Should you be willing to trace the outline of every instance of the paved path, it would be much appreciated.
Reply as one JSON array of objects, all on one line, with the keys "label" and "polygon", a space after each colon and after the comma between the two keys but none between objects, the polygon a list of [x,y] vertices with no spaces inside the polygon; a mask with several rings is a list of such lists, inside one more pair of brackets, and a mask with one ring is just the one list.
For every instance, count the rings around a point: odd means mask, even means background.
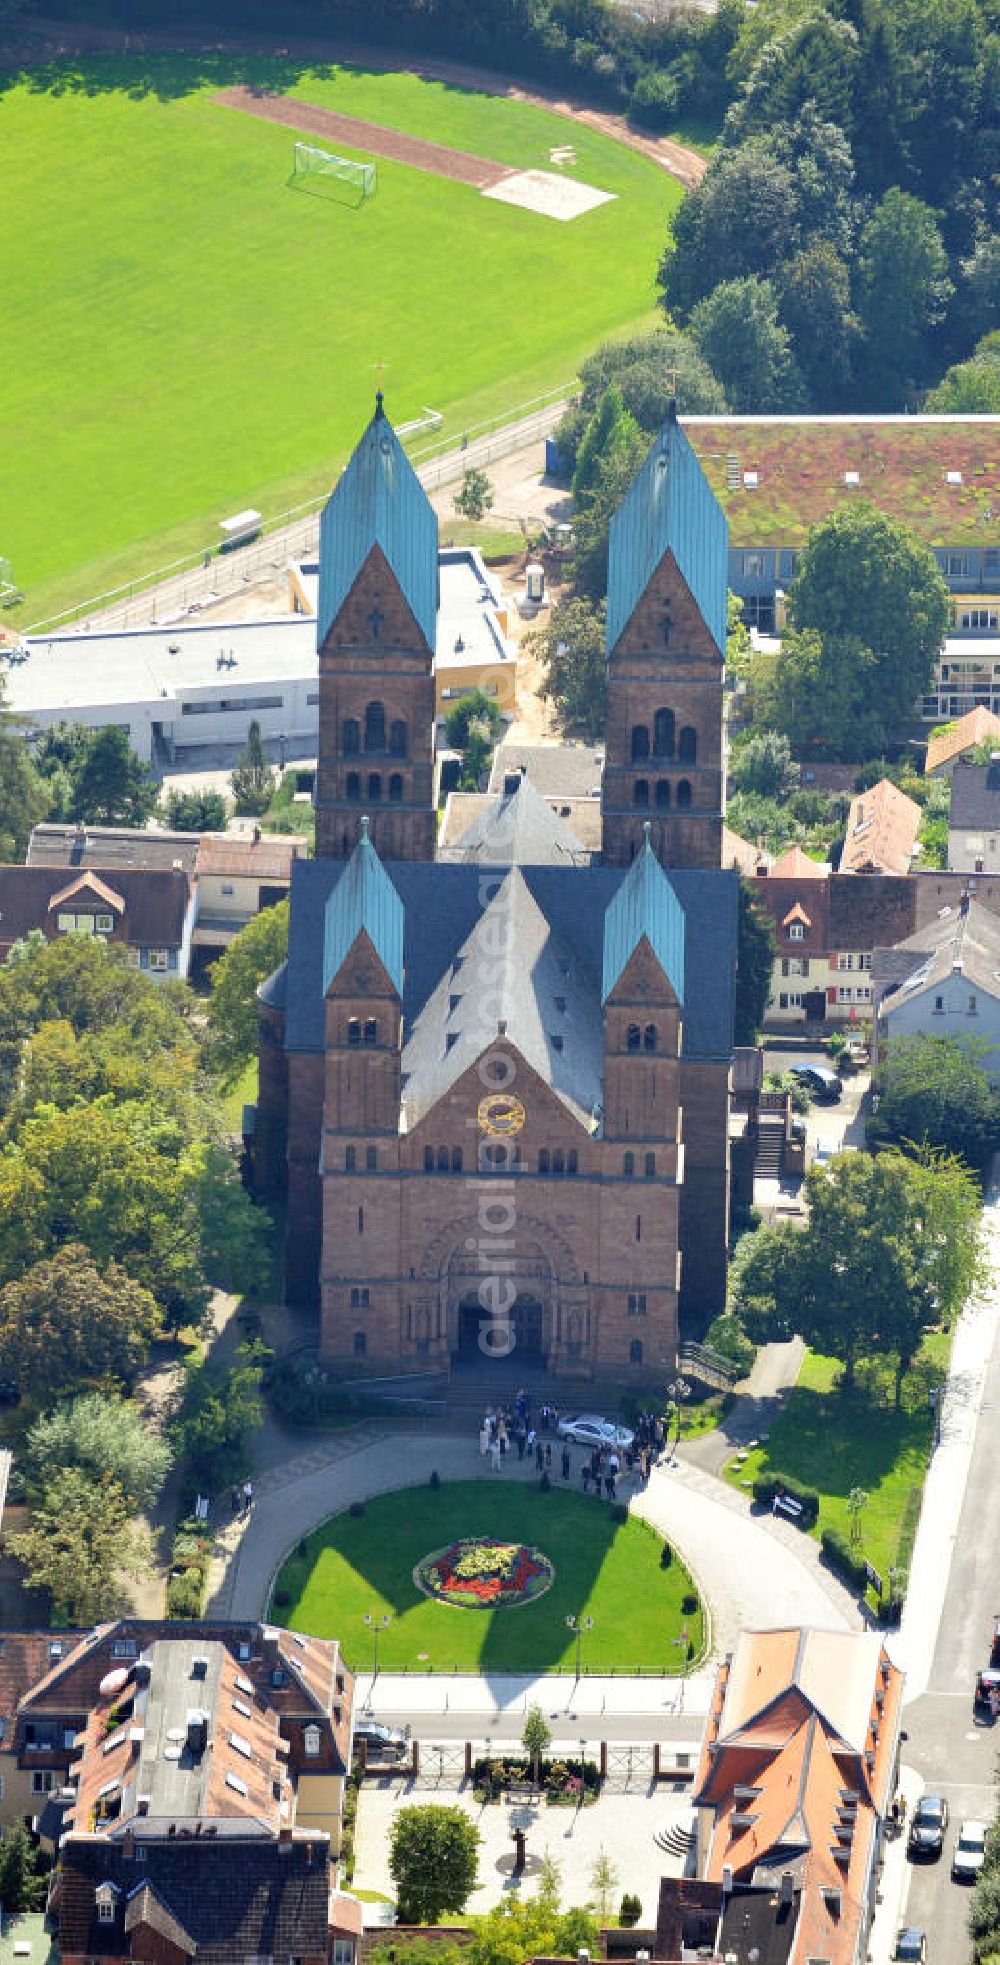
[{"label": "paved path", "polygon": [[796,1383],[806,1348],[800,1337],[785,1342],[765,1345],[758,1352],[750,1375],[738,1388],[734,1407],[713,1431],[680,1442],[678,1453],[683,1462],[717,1476],[735,1449],[766,1436],[791,1387]]}]

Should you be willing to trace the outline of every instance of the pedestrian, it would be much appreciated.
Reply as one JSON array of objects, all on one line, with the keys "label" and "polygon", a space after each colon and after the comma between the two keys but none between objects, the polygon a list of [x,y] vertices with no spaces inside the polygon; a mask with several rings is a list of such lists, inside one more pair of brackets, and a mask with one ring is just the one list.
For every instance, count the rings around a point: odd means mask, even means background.
[{"label": "pedestrian", "polygon": [[490,1441],[490,1436],[488,1423],[484,1422],[480,1430],[479,1438],[480,1452],[481,1456],[485,1457],[489,1451]]},{"label": "pedestrian", "polygon": [[567,1481],[570,1477],[570,1454],[568,1446],[564,1445],[562,1452],[562,1478]]},{"label": "pedestrian", "polygon": [[536,1467],[539,1472],[543,1471],[544,1463],[544,1450],[541,1441],[537,1441],[535,1453]]},{"label": "pedestrian", "polygon": [[492,1442],[490,1451],[491,1455],[491,1463],[494,1472],[499,1472],[501,1468],[501,1458],[499,1441],[495,1438]]},{"label": "pedestrian", "polygon": [[243,1487],[243,1498],[244,1510],[247,1514],[251,1513],[253,1497],[252,1483],[249,1475],[245,1481]]},{"label": "pedestrian", "polygon": [[519,1425],[516,1435],[516,1439],[519,1462],[523,1462],[525,1454],[525,1433],[523,1427]]},{"label": "pedestrian", "polygon": [[582,1469],[582,1481],[583,1489],[585,1494],[589,1493],[589,1486],[591,1478],[591,1468],[589,1462],[584,1461]]},{"label": "pedestrian", "polygon": [[615,1497],[615,1475],[610,1471],[605,1478],[605,1488],[606,1498],[610,1501],[614,1501]]},{"label": "pedestrian", "polygon": [[526,1436],[526,1445],[529,1453],[534,1453],[537,1436],[534,1427],[529,1426]]},{"label": "pedestrian", "polygon": [[499,1433],[498,1446],[501,1459],[505,1459],[507,1451],[507,1437],[506,1430],[502,1428]]},{"label": "pedestrian", "polygon": [[552,1450],[551,1443],[545,1443],[544,1460],[546,1470],[551,1469],[552,1461]]}]

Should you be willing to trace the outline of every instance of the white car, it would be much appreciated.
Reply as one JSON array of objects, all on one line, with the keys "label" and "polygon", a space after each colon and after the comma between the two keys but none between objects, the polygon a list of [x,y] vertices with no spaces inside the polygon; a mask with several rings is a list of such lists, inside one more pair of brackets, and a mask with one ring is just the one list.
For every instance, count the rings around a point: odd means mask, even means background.
[{"label": "white car", "polygon": [[614,1423],[599,1415],[591,1414],[561,1416],[557,1424],[558,1434],[579,1445],[624,1450],[633,1444],[634,1435],[631,1429]]},{"label": "white car", "polygon": [[969,1820],[961,1824],[954,1847],[952,1862],[952,1877],[960,1881],[975,1881],[984,1864],[986,1825],[981,1821]]}]

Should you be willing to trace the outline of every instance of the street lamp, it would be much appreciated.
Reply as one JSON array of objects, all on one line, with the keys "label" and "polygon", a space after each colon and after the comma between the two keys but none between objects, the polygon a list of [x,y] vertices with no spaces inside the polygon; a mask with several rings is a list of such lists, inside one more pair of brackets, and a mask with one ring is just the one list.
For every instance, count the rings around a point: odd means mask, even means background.
[{"label": "street lamp", "polygon": [[676,1426],[674,1449],[675,1453],[679,1443],[681,1431],[681,1418],[682,1404],[691,1394],[691,1385],[682,1377],[678,1377],[667,1386],[667,1394],[675,1406]]},{"label": "street lamp", "polygon": [[391,1614],[385,1613],[380,1618],[371,1613],[365,1613],[363,1617],[364,1624],[372,1631],[374,1643],[374,1665],[372,1681],[372,1691],[377,1680],[379,1669],[379,1637],[381,1632],[388,1628],[392,1621]]},{"label": "street lamp", "polygon": [[590,1616],[580,1617],[568,1614],[565,1619],[566,1627],[576,1635],[576,1681],[579,1682],[581,1674],[581,1644],[583,1632],[591,1630],[594,1626],[594,1618]]}]

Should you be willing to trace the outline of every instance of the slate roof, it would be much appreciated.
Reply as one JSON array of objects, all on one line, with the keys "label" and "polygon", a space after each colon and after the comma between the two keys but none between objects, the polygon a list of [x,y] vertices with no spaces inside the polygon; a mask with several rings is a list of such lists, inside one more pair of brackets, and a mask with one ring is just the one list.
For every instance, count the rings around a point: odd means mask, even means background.
[{"label": "slate roof", "polygon": [[960,758],[953,770],[949,830],[980,829],[995,829],[1000,823],[1000,761],[982,765],[973,764]]},{"label": "slate roof", "polygon": [[72,824],[45,823],[36,826],[30,835],[26,860],[28,866],[91,867],[106,870],[121,868],[151,868],[172,869],[179,863],[187,872],[193,872],[199,852],[199,835],[190,833],[162,832],[145,828],[79,827]]},{"label": "slate roof", "polygon": [[956,910],[949,909],[892,949],[877,949],[873,955],[872,980],[877,989],[885,989],[879,1004],[880,1015],[888,1017],[919,993],[938,988],[956,972],[982,993],[1000,999],[1000,918],[974,900]]},{"label": "slate roof", "polygon": [[490,865],[588,864],[590,859],[570,825],[553,810],[528,777],[521,778],[515,791],[491,799],[469,827],[441,856],[456,860],[477,861]]},{"label": "slate roof", "polygon": [[1000,748],[1000,719],[983,705],[979,705],[939,733],[933,733],[928,740],[924,769],[926,775],[933,775],[950,762],[988,739],[994,740]]},{"label": "slate roof", "polygon": [[[117,937],[133,945],[179,948],[183,939],[184,924],[190,898],[190,882],[187,872],[161,869],[115,868],[115,890],[124,902],[124,918]],[[66,889],[66,866],[0,866],[0,948],[5,948],[36,928],[44,928],[54,896]],[[95,909],[105,905],[94,896]]]},{"label": "slate roof", "polygon": [[[727,1059],[732,1049],[733,989],[738,878],[735,872],[683,869],[664,875],[684,911],[684,1057]],[[404,1029],[409,1034],[483,915],[486,868],[478,864],[393,862],[385,868],[404,909],[403,986]],[[288,968],[285,979],[286,1049],[321,1054],[324,1048],[324,959],[326,902],[345,873],[345,864],[312,860],[294,863]],[[625,877],[620,868],[564,866],[520,867],[525,887],[537,903],[558,945],[567,946],[585,973],[599,979],[603,973],[604,913]]]},{"label": "slate roof", "polygon": [[[55,1893],[60,1945],[63,1956],[134,1957],[134,1929],[141,1916],[130,1907],[147,1892],[155,1893],[156,1911],[149,1924],[163,1937],[170,1929],[174,1945],[182,1941],[177,1926],[203,1965],[245,1965],[246,1958],[266,1955],[281,1959],[326,1954],[329,1874],[327,1837],[298,1834],[288,1843],[252,1831],[212,1838],[188,1824],[171,1840],[143,1840],[147,1857],[138,1864],[120,1837],[69,1835],[62,1844]],[[118,1886],[112,1922],[99,1922],[94,1892],[105,1881]]]},{"label": "slate roof", "polygon": [[604,748],[568,743],[529,746],[507,741],[498,746],[494,756],[490,779],[490,791],[502,792],[506,777],[521,770],[542,795],[576,797],[599,796],[605,757]]},{"label": "slate roof", "polygon": [[403,909],[398,894],[368,836],[368,822],[363,817],[361,837],[326,905],[324,964],[324,992],[335,977],[361,932],[366,932],[397,994],[403,994],[403,954],[404,932]]},{"label": "slate roof", "polygon": [[690,443],[672,413],[661,430],[611,522],[609,541],[609,575],[607,617],[607,650],[614,650],[641,596],[666,553],[671,552],[720,653],[725,654],[727,607],[727,521]]},{"label": "slate roof", "polygon": [[[448,796],[439,832],[436,856],[438,860],[460,861],[464,856],[465,840],[474,827],[478,831],[503,794],[453,791]],[[600,855],[602,843],[602,818],[599,799],[590,797],[546,794],[544,798],[550,812],[561,821],[573,839],[578,863],[585,866]],[[561,837],[565,846],[565,832]]]},{"label": "slate roof", "polygon": [[651,849],[648,821],[644,828],[644,844],[626,874],[606,910],[604,926],[602,1001],[606,1002],[643,937],[649,943],[681,1006],[684,1002],[684,914],[674,890]]},{"label": "slate roof", "polygon": [[319,587],[316,622],[317,644],[320,648],[372,549],[379,545],[429,648],[435,647],[438,598],[438,526],[434,511],[383,409],[380,391],[373,416],[324,508],[320,522]]}]

